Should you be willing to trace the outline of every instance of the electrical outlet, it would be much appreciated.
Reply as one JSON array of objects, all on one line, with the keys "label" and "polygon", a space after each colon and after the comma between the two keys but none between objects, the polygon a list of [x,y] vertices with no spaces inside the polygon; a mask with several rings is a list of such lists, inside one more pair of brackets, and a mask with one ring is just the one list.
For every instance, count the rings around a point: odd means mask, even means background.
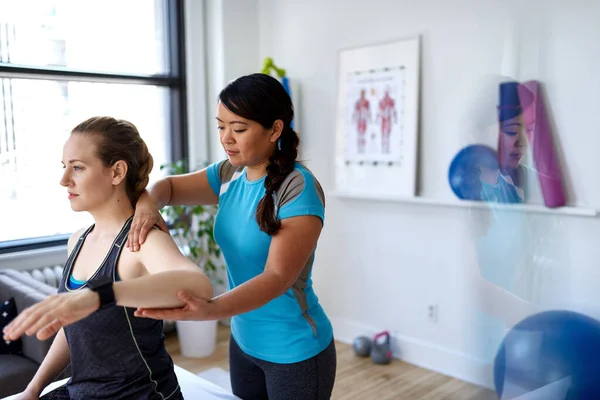
[{"label": "electrical outlet", "polygon": [[436,304],[432,304],[428,306],[428,319],[430,322],[437,323],[438,319],[438,305]]}]

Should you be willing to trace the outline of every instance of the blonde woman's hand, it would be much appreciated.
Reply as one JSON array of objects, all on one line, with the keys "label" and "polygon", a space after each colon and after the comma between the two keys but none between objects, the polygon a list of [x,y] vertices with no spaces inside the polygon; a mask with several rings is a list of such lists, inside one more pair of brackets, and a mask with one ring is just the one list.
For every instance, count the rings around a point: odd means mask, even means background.
[{"label": "blonde woman's hand", "polygon": [[15,396],[13,400],[39,400],[39,393],[35,393],[31,390],[27,389]]},{"label": "blonde woman's hand", "polygon": [[29,336],[35,335],[40,340],[45,340],[51,337],[55,334],[62,328],[80,320],[91,314],[99,308],[100,304],[99,294],[87,289],[81,291],[56,294],[47,297],[43,300],[31,306],[24,310],[3,329],[3,340],[15,341],[25,334]]},{"label": "blonde woman's hand", "polygon": [[155,225],[168,234],[169,232],[168,228],[156,204],[148,194],[144,193],[137,202],[134,216],[128,236],[126,246],[132,251],[137,251],[145,241],[148,233]]}]

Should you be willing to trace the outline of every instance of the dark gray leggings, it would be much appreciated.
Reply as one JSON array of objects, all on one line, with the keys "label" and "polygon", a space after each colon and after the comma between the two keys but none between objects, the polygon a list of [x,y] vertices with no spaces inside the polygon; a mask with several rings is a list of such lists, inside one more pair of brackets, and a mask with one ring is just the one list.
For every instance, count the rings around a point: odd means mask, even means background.
[{"label": "dark gray leggings", "polygon": [[246,354],[231,336],[229,348],[229,364],[232,388],[234,394],[244,400],[330,400],[335,380],[337,360],[334,340],[322,352],[307,360],[290,364],[277,364],[258,359]]}]

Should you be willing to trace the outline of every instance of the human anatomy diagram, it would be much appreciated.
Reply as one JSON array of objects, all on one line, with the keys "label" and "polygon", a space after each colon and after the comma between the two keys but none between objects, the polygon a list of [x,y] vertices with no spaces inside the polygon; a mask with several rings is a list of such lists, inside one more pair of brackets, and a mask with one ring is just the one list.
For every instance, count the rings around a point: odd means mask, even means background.
[{"label": "human anatomy diagram", "polygon": [[367,131],[367,126],[371,121],[371,117],[370,102],[366,99],[365,94],[365,89],[361,90],[360,98],[356,101],[354,109],[353,117],[353,121],[356,125],[357,139],[357,153],[364,154],[367,141],[366,139]]},{"label": "human anatomy diagram", "polygon": [[402,69],[397,70],[373,71],[368,73],[352,76],[349,81],[346,102],[349,113],[347,122],[346,149],[346,159],[351,162],[355,161],[378,162],[399,162],[402,158],[402,102],[403,88]]},{"label": "human anatomy diagram", "polygon": [[384,154],[390,154],[390,137],[392,129],[392,123],[397,123],[397,111],[395,105],[395,100],[390,97],[389,93],[389,89],[388,87],[379,103],[379,113],[377,117],[377,121],[380,122],[381,129],[380,133],[381,137],[381,152]]}]

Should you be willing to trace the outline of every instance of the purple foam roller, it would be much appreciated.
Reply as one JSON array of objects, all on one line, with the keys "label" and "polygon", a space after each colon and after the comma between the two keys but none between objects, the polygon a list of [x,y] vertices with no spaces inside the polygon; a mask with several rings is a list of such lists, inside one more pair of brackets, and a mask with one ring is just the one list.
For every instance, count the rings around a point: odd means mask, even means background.
[{"label": "purple foam roller", "polygon": [[[545,206],[552,208],[566,206],[566,198],[562,175],[552,138],[551,131],[542,95],[540,86],[538,81],[529,81],[521,84],[518,89],[519,91],[520,101],[522,105],[531,104],[530,108],[525,106],[523,115],[527,129],[527,135],[531,145],[534,163],[538,173],[538,177]],[[533,93],[533,99],[530,98]]]}]

